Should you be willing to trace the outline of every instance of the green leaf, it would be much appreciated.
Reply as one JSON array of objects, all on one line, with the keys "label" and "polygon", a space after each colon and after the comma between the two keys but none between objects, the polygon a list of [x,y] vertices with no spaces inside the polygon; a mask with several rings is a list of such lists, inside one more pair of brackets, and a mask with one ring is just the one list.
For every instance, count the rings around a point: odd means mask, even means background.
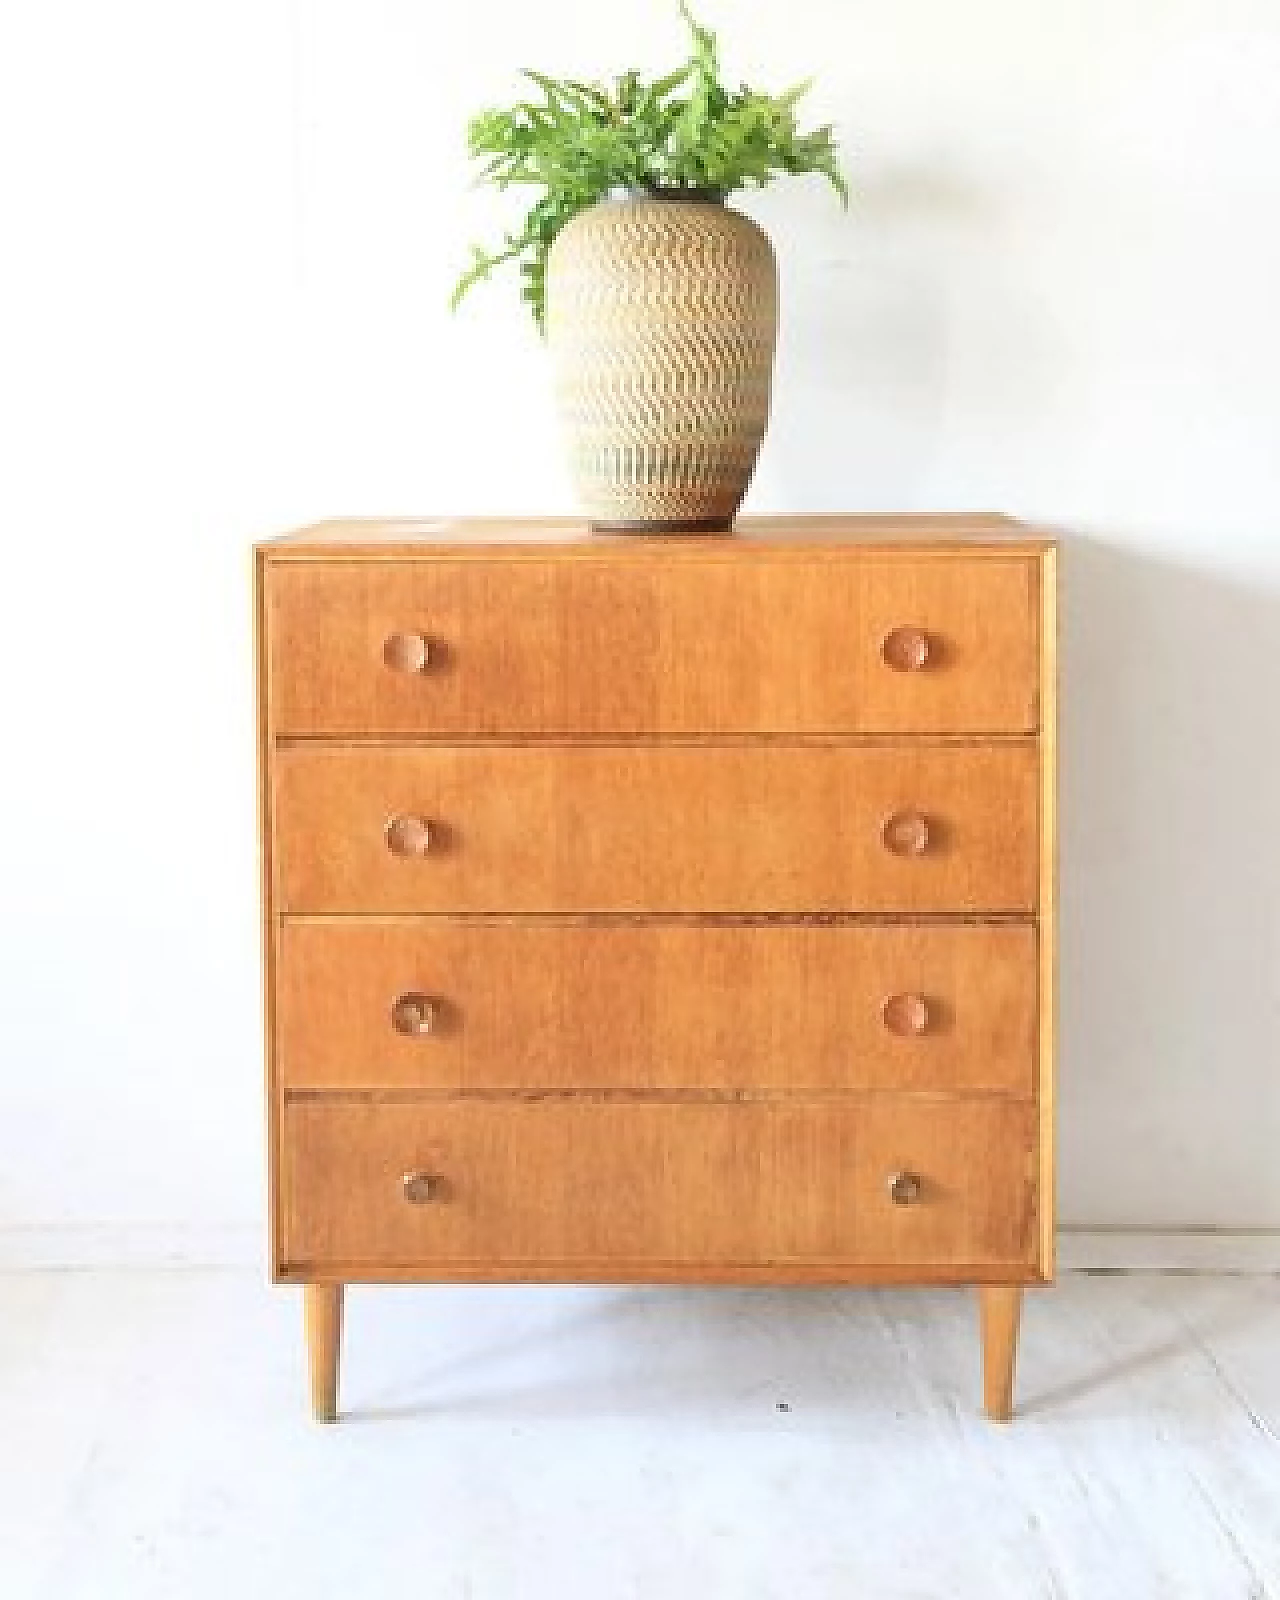
[{"label": "green leaf", "polygon": [[665,99],[677,88],[682,86],[691,77],[693,70],[693,63],[687,63],[651,85],[647,91],[647,97],[655,103]]},{"label": "green leaf", "polygon": [[606,92],[598,85],[586,83],[578,80],[569,79],[564,81],[565,85],[588,102],[599,113],[607,117],[612,114],[613,104]]},{"label": "green leaf", "polygon": [[775,99],[773,103],[778,107],[792,110],[811,90],[814,84],[814,78],[809,77],[794,85]]},{"label": "green leaf", "polygon": [[694,62],[700,70],[712,77],[718,76],[719,69],[717,40],[714,33],[697,22],[685,0],[680,0],[679,10],[692,35],[695,47]]}]

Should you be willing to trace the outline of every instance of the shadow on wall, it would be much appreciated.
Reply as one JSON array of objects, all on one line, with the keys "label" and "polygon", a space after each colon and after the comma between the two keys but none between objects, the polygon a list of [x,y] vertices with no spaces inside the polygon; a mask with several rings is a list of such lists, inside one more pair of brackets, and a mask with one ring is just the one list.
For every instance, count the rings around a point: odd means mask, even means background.
[{"label": "shadow on wall", "polygon": [[1061,977],[1062,1011],[1060,1212],[1065,1222],[1280,1227],[1280,809],[1280,593],[1157,561],[1095,538],[1064,534],[1062,557]]}]

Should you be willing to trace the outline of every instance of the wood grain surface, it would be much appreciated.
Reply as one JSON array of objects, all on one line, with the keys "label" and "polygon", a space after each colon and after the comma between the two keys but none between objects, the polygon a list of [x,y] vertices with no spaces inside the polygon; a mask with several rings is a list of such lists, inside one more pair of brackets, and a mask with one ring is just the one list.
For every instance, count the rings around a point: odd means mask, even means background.
[{"label": "wood grain surface", "polygon": [[[284,1109],[284,1225],[288,1259],[294,1267],[322,1268],[325,1263],[414,1263],[429,1277],[433,1263],[595,1260],[625,1270],[627,1263],[821,1261],[927,1266],[933,1263],[1031,1262],[1034,1251],[1034,1109],[1026,1103],[991,1097],[927,1101],[876,1095],[860,1101],[617,1101],[579,1097],[375,1102],[290,1099]],[[918,1200],[894,1205],[888,1183],[899,1170],[919,1176]],[[415,1205],[404,1196],[405,1175],[430,1178],[432,1198]]]},{"label": "wood grain surface", "polygon": [[[1025,555],[940,561],[917,555],[858,561],[839,551],[832,557],[778,565],[760,561],[566,562],[285,563],[272,568],[267,595],[274,722],[280,734],[580,735],[737,733],[1030,732],[1037,726],[1038,566]],[[919,629],[930,641],[927,660],[907,671],[884,660],[883,640],[900,627]],[[427,664],[413,671],[417,659],[387,644],[408,637],[429,645]]]},{"label": "wood grain surface", "polygon": [[975,554],[1038,553],[1053,543],[1017,519],[995,512],[916,512],[912,513],[818,513],[754,515],[737,518],[732,535],[610,536],[593,531],[583,516],[447,515],[404,517],[351,517],[326,519],[270,539],[257,547],[275,561],[314,560],[361,561],[459,559],[543,559],[548,553],[565,560],[669,563],[687,559],[766,560],[849,554],[868,560],[883,552],[904,550],[942,561]]},{"label": "wood grain surface", "polygon": [[[775,1088],[987,1089],[1031,1096],[1034,1092],[1037,965],[1036,930],[1029,924],[948,926],[539,922],[339,918],[284,922],[278,948],[278,1018],[281,1079],[286,1088]],[[392,1016],[400,996],[420,996],[431,1007],[423,1032],[399,1032]],[[885,1004],[903,996],[920,1001],[924,1031],[913,1033]]]},{"label": "wood grain surface", "polygon": [[[1037,748],[1031,741],[983,745],[932,745],[920,741],[891,746],[357,746],[292,743],[276,753],[273,807],[277,821],[276,892],[283,912],[882,912],[1032,912],[1037,896]],[[931,842],[923,854],[894,854],[882,837],[887,820],[902,814],[927,818]],[[400,817],[428,820],[433,844],[422,857],[396,855],[384,837],[388,821]]]}]

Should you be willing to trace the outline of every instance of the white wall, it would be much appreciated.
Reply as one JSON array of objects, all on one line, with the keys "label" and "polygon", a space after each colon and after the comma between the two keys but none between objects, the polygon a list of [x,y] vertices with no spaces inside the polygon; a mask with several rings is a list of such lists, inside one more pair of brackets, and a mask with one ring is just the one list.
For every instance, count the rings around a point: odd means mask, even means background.
[{"label": "white wall", "polygon": [[[249,1222],[261,1209],[261,1140],[247,548],[252,538],[324,513],[567,508],[542,354],[509,287],[484,292],[454,321],[443,302],[465,246],[498,212],[467,187],[460,142],[467,111],[507,92],[522,63],[580,72],[663,63],[681,42],[666,0],[477,0],[463,8],[416,0],[45,0],[0,12],[0,668],[6,756],[0,808],[0,1223]],[[754,509],[1002,507],[1066,530],[1063,1211],[1074,1222],[1280,1224],[1280,529],[1280,8],[1271,0],[898,0],[790,0],[789,5],[704,0],[737,72],[781,83],[818,70],[813,109],[840,122],[859,199],[846,217],[815,181],[753,199],[783,258],[784,324],[775,420],[751,499]]]}]

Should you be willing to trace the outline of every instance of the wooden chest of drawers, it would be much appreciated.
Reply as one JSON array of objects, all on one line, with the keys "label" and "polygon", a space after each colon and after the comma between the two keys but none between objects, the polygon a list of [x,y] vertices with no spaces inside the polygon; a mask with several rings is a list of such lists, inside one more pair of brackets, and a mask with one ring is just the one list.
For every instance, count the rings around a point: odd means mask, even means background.
[{"label": "wooden chest of drawers", "polygon": [[335,1416],[343,1283],[382,1280],[782,1283],[972,1283],[980,1286],[987,1414],[1008,1417],[1021,1286],[1049,1280],[1053,1264],[1055,549],[998,517],[802,518],[747,521],[735,537],[605,540],[562,522],[332,523],[256,551],[273,1275],[305,1286],[314,1411]]}]

